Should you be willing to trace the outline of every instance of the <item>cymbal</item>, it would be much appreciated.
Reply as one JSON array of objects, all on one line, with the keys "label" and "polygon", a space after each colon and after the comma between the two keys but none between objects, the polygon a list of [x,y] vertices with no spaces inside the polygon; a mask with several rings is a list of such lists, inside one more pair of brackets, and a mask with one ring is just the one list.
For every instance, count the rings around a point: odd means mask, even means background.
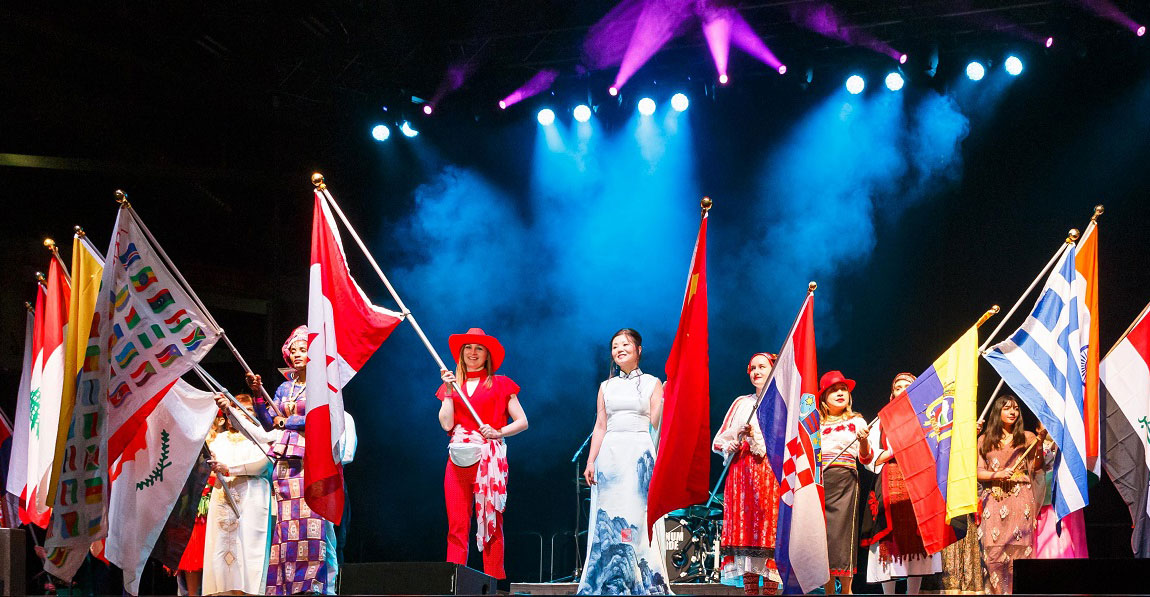
[{"label": "cymbal", "polygon": [[721,518],[723,514],[721,506],[704,507],[705,505],[700,504],[690,506],[686,508],[674,510],[668,513],[668,516],[673,517],[715,518]]}]

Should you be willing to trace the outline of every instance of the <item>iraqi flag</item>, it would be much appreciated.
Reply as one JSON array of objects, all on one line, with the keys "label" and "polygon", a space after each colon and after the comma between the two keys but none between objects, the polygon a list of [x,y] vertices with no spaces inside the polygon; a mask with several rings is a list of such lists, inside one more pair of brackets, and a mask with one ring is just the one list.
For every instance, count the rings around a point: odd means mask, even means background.
[{"label": "iraqi flag", "polygon": [[[27,482],[29,426],[25,423],[14,423],[10,445],[10,456],[3,461],[7,466],[7,476],[5,480],[5,502],[15,520],[7,526],[14,527],[27,522],[26,513],[26,495],[25,490]],[[33,367],[34,314],[31,308],[26,315],[25,336],[25,343],[21,373],[18,389],[14,422],[24,422],[28,420],[32,365]],[[39,294],[44,291],[40,287]]]},{"label": "iraqi flag", "polygon": [[1129,332],[1100,363],[1100,374],[1103,400],[1105,405],[1104,447],[1104,467],[1129,509],[1133,528],[1131,544],[1135,558],[1150,558],[1150,500],[1147,495],[1150,484],[1150,317],[1146,316],[1150,309],[1148,304]]},{"label": "iraqi flag", "polygon": [[813,320],[813,294],[808,294],[797,319],[782,349],[758,408],[758,418],[766,444],[766,455],[779,484],[780,501],[778,515],[775,555],[785,594],[805,593],[826,583],[830,579],[820,459],[820,417],[817,405],[818,382],[815,338]]},{"label": "iraqi flag", "polygon": [[309,281],[308,328],[308,359],[306,367],[307,410],[305,420],[304,496],[309,508],[336,525],[340,524],[344,505],[342,467],[336,447],[345,427],[342,389],[361,368],[403,318],[401,314],[373,305],[350,275],[339,234],[324,196],[317,190],[315,196]]},{"label": "iraqi flag", "polygon": [[707,211],[702,219],[695,247],[678,328],[665,368],[668,379],[664,392],[664,409],[661,422],[659,450],[648,491],[647,523],[649,529],[656,520],[671,510],[698,503],[707,499],[710,470],[709,379],[706,263]]}]

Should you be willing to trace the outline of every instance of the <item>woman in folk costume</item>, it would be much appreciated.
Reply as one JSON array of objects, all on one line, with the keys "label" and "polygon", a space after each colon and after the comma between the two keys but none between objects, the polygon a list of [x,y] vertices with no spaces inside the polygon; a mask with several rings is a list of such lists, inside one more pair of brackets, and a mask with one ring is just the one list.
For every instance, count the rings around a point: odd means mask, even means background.
[{"label": "woman in folk costume", "polygon": [[[869,436],[871,451],[878,455],[867,468],[878,475],[874,491],[870,495],[864,513],[861,545],[868,546],[867,583],[881,583],[884,594],[895,593],[895,580],[901,578],[907,579],[907,594],[918,594],[924,577],[941,571],[941,558],[940,554],[927,555],[922,541],[903,473],[883,432],[881,419]],[[892,382],[890,400],[905,390],[917,377],[910,373],[899,373]]]},{"label": "woman in folk costume", "polygon": [[[267,595],[282,595],[306,592],[334,595],[337,570],[336,539],[333,525],[309,508],[304,497],[303,460],[305,449],[307,326],[298,326],[283,344],[281,353],[288,366],[285,375],[288,379],[278,387],[273,398],[275,409],[256,398],[256,412],[266,429],[283,429],[281,437],[273,443],[269,453],[276,462],[272,475],[275,496],[276,520],[273,528],[267,575]],[[260,397],[261,376],[248,374],[248,385]]]},{"label": "woman in folk costume", "polygon": [[866,420],[852,409],[852,393],[856,381],[844,377],[840,371],[829,371],[820,378],[821,449],[828,552],[831,577],[826,586],[826,594],[834,594],[836,579],[842,584],[842,594],[850,594],[853,577],[856,571],[856,553],[858,527],[858,501],[859,487],[857,463],[869,464],[874,456],[867,438],[869,433]]},{"label": "woman in folk costume", "polygon": [[766,447],[755,411],[758,395],[762,393],[777,356],[766,353],[756,353],[746,369],[756,392],[736,398],[729,409],[712,444],[713,451],[731,459],[724,487],[724,512],[721,551],[723,556],[733,555],[738,572],[742,575],[745,592],[749,595],[759,595],[760,577],[765,577],[762,594],[775,595],[780,578],[774,559],[775,540],[779,498],[778,486],[766,455]]},{"label": "woman in folk costume", "polygon": [[[240,413],[219,416],[207,439],[208,447],[213,457],[212,468],[218,481],[212,493],[207,516],[203,592],[207,595],[222,593],[262,595],[266,588],[270,522],[273,502],[271,483],[272,465],[267,455],[268,449],[284,431],[277,429],[269,433]],[[239,393],[237,400],[254,416],[251,396]],[[230,403],[221,396],[216,399],[223,413],[229,412]],[[245,428],[246,436],[234,427],[237,423]],[[230,501],[224,493],[231,495]]]},{"label": "woman in folk costume", "polygon": [[[1076,510],[1059,520],[1053,506],[1054,466],[1058,451],[1058,445],[1050,438],[1046,436],[1041,447],[1044,457],[1044,464],[1041,471],[1035,471],[1034,488],[1036,503],[1040,504],[1035,533],[1035,558],[1044,559],[1073,558],[1089,558],[1082,509]],[[1040,431],[1046,429],[1040,422],[1037,427]]]},{"label": "woman in folk costume", "polygon": [[660,380],[639,370],[642,337],[634,329],[624,328],[613,335],[610,346],[612,358],[611,376],[599,385],[595,426],[592,435],[584,477],[591,488],[591,499],[586,559],[576,594],[587,595],[619,594],[640,595],[669,593],[663,553],[652,547],[647,525],[647,495],[655,462],[655,446],[651,436],[651,427],[658,428],[662,412],[663,388]]},{"label": "woman in folk costume", "polygon": [[1015,559],[1033,557],[1034,528],[1040,502],[1036,503],[1031,480],[1036,473],[1041,473],[1044,457],[1040,442],[1045,439],[1046,430],[1042,428],[1037,436],[1023,429],[1023,418],[1019,402],[1013,396],[1005,395],[996,399],[987,418],[987,430],[979,437],[977,477],[981,485],[982,518],[979,533],[990,575],[989,581],[992,593],[1011,593],[1013,585],[1013,563]]},{"label": "woman in folk costume", "polygon": [[[436,394],[441,403],[438,417],[442,428],[450,434],[449,453],[444,480],[444,492],[448,521],[447,554],[446,561],[466,566],[468,554],[468,536],[473,508],[477,519],[477,544],[482,553],[485,573],[497,579],[505,579],[504,557],[503,513],[506,505],[508,468],[505,439],[527,429],[528,421],[517,396],[520,387],[509,378],[495,373],[503,362],[504,349],[497,339],[478,328],[471,328],[464,334],[454,334],[449,337],[449,348],[458,361],[455,373],[445,370],[441,372],[442,384]],[[452,385],[458,381],[465,397],[481,420],[477,421]]]}]

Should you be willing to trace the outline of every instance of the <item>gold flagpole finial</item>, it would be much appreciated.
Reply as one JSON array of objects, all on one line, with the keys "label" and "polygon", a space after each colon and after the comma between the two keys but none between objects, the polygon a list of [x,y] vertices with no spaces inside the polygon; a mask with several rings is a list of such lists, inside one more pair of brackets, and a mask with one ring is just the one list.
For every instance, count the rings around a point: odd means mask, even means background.
[{"label": "gold flagpole finial", "polygon": [[1069,230],[1067,239],[1064,241],[1068,244],[1073,244],[1080,238],[1080,232],[1077,228],[1073,228]]},{"label": "gold flagpole finial", "polygon": [[78,225],[77,225],[75,226],[74,227],[74,232],[76,237],[80,237],[81,238],[87,235],[86,234],[86,233],[82,227]]},{"label": "gold flagpole finial", "polygon": [[46,283],[46,279],[45,275],[41,272],[38,271],[34,273],[35,277],[39,283]]},{"label": "gold flagpole finial", "polygon": [[1000,312],[1000,307],[996,304],[995,304],[983,314],[977,322],[975,327],[979,327],[991,317],[996,314]]},{"label": "gold flagpole finial", "polygon": [[322,191],[326,189],[326,185],[323,173],[316,172],[311,175],[311,182],[317,189]]},{"label": "gold flagpole finial", "polygon": [[817,287],[817,283],[815,281],[811,281],[808,285],[808,290],[809,292],[813,292],[815,291]]},{"label": "gold flagpole finial", "polygon": [[54,240],[50,238],[44,238],[43,244],[48,250],[54,253],[58,251],[56,244]]},{"label": "gold flagpole finial", "polygon": [[1098,219],[1104,212],[1104,206],[1101,204],[1097,204],[1094,208],[1093,214],[1090,221],[1096,223]]},{"label": "gold flagpole finial", "polygon": [[24,305],[26,309],[29,313],[34,313],[34,309],[31,303],[25,300]]},{"label": "gold flagpole finial", "polygon": [[701,201],[700,205],[704,213],[709,211],[713,205],[712,199],[708,196],[704,196]]},{"label": "gold flagpole finial", "polygon": [[127,194],[123,191],[118,189],[114,193],[116,202],[125,207],[130,207]]}]

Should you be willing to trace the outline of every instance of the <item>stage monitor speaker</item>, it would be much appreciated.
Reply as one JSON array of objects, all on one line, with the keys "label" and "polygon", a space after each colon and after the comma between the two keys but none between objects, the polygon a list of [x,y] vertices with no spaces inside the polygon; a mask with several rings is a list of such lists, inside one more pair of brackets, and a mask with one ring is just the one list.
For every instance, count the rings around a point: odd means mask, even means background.
[{"label": "stage monitor speaker", "polygon": [[457,564],[441,562],[379,562],[375,563],[346,563],[342,569],[339,590],[339,594],[430,595],[484,595],[497,593],[496,580],[492,577],[475,570]]},{"label": "stage monitor speaker", "polygon": [[1150,559],[1120,559],[1101,558],[1097,559],[1018,559],[1014,561],[1014,580],[1013,593],[1018,594],[1146,594],[1150,589]]},{"label": "stage monitor speaker", "polygon": [[0,595],[21,595],[26,594],[25,580],[26,576],[25,566],[26,538],[26,530],[2,528],[0,532]]}]

